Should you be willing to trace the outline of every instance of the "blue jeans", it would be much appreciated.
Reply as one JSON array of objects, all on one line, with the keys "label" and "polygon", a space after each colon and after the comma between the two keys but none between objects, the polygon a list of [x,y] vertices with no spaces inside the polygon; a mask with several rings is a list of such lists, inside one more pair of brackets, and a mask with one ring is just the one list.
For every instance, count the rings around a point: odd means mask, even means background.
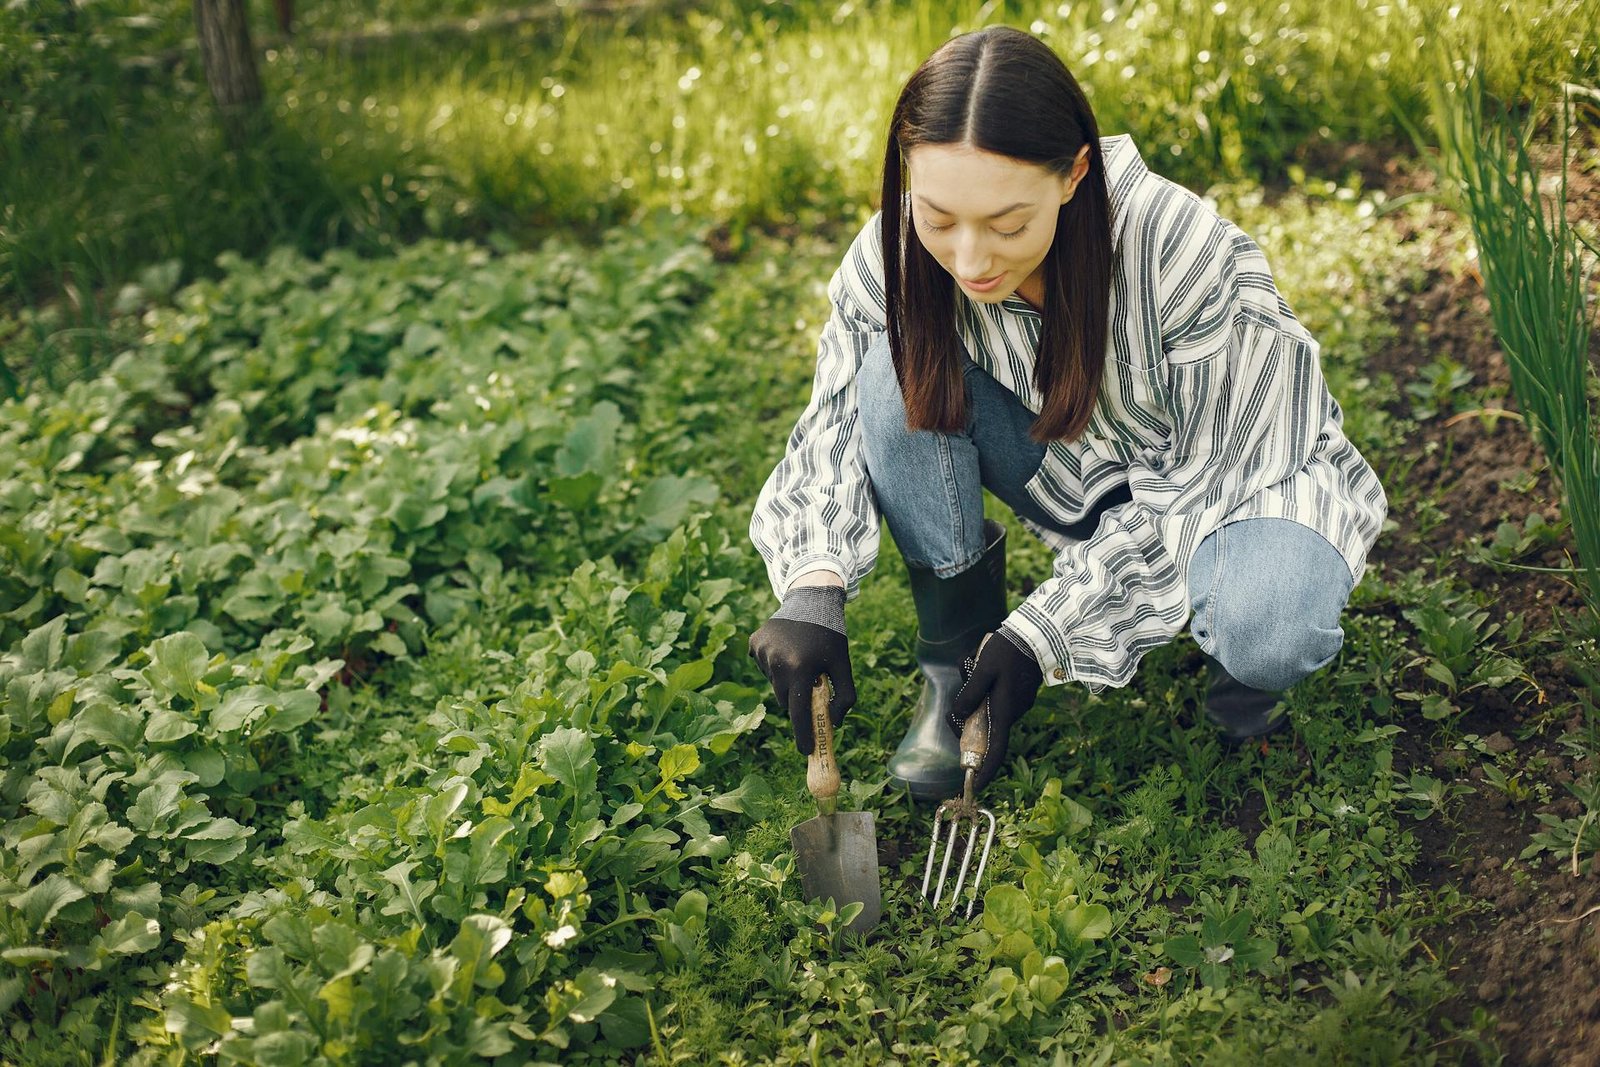
[{"label": "blue jeans", "polygon": [[[1025,489],[1045,457],[1046,447],[1027,436],[1034,413],[969,358],[964,366],[968,425],[960,434],[909,430],[886,335],[866,353],[857,381],[865,462],[881,512],[908,566],[931,569],[943,578],[962,572],[982,556],[983,496],[985,488],[1023,518],[1077,540],[1093,535],[1104,512],[1132,499],[1126,484],[1105,492],[1082,521],[1065,526],[1038,506]],[[1261,518],[1235,521],[1206,536],[1193,555],[1188,572],[1192,634],[1202,650],[1244,688],[1258,692],[1279,692],[1329,663],[1341,648],[1344,636],[1339,621],[1352,587],[1352,576],[1341,554],[1316,531],[1286,519]]]}]

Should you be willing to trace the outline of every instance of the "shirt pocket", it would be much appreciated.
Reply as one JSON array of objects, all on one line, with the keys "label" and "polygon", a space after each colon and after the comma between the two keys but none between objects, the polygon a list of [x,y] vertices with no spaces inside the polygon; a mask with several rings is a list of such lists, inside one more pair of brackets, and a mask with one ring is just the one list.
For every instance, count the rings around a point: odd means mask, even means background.
[{"label": "shirt pocket", "polygon": [[1171,406],[1164,375],[1165,365],[1144,366],[1108,358],[1097,403],[1085,433],[1085,440],[1091,450],[1104,459],[1122,466],[1129,466],[1143,456],[1164,454],[1170,447],[1173,437]]}]

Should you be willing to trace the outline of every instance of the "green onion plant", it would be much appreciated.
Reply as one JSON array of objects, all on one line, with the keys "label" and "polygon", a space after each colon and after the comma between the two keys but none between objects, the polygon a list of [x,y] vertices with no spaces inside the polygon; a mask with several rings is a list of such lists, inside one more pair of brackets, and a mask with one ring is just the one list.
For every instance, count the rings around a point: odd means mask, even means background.
[{"label": "green onion plant", "polygon": [[1554,196],[1546,202],[1544,180],[1526,148],[1539,119],[1536,109],[1518,130],[1507,108],[1496,106],[1485,90],[1479,65],[1440,52],[1445,69],[1430,87],[1431,114],[1438,134],[1442,166],[1469,220],[1478,255],[1478,267],[1491,308],[1493,324],[1509,366],[1514,394],[1560,482],[1579,557],[1580,588],[1591,611],[1600,619],[1600,442],[1590,387],[1593,376],[1588,357],[1591,324],[1585,294],[1594,259],[1585,255],[1586,243],[1568,221],[1566,169],[1570,151],[1570,124],[1564,100],[1561,109],[1561,176]]}]

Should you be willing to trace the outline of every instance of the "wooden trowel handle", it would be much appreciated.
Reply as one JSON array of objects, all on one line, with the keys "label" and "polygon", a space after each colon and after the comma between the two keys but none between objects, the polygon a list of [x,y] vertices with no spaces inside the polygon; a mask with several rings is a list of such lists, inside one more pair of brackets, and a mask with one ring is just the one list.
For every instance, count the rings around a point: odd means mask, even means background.
[{"label": "wooden trowel handle", "polygon": [[814,748],[807,765],[807,787],[824,814],[833,814],[840,788],[840,774],[834,754],[833,726],[829,714],[831,683],[825,675],[819,678],[811,693],[811,715],[814,732]]}]

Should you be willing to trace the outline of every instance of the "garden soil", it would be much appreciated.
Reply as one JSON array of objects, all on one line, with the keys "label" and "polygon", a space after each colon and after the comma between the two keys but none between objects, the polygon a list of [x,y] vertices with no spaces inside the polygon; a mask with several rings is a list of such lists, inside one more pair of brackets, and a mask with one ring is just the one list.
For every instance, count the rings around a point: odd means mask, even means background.
[{"label": "garden soil", "polygon": [[[1494,1037],[1509,1064],[1600,1066],[1600,854],[1592,858],[1589,874],[1576,875],[1570,862],[1517,862],[1544,811],[1571,818],[1582,809],[1564,785],[1596,768],[1572,758],[1555,740],[1582,727],[1581,719],[1551,722],[1549,709],[1569,704],[1579,680],[1557,659],[1528,665],[1542,689],[1519,696],[1480,690],[1465,694],[1453,736],[1480,735],[1493,753],[1514,755],[1518,767],[1546,788],[1550,801],[1513,803],[1500,791],[1483,785],[1478,758],[1463,760],[1444,739],[1412,729],[1398,754],[1411,765],[1397,768],[1451,779],[1462,772],[1474,787],[1447,822],[1435,816],[1415,827],[1423,849],[1418,879],[1444,894],[1453,887],[1468,907],[1443,927],[1417,931],[1427,951],[1441,959],[1461,992],[1440,1010],[1440,1038],[1447,1038],[1448,1024],[1464,1028],[1480,1007],[1495,1017]],[[1490,592],[1504,619],[1520,613],[1531,635],[1582,609],[1576,591],[1554,575],[1474,562],[1473,550],[1490,543],[1504,520],[1519,524],[1535,508],[1551,521],[1559,516],[1559,492],[1528,429],[1516,419],[1444,414],[1420,422],[1405,499],[1426,500],[1438,489],[1446,515],[1420,538],[1391,535],[1379,541],[1371,561],[1391,574],[1448,567],[1476,588]],[[1443,252],[1431,257],[1424,286],[1398,299],[1391,312],[1399,333],[1372,358],[1372,371],[1395,376],[1391,413],[1410,415],[1405,387],[1429,361],[1446,354],[1473,374],[1472,388],[1504,392],[1496,405],[1515,410],[1505,358],[1494,339],[1488,303],[1475,273],[1453,274]],[[1368,187],[1383,187],[1392,196],[1434,193],[1433,176],[1392,156],[1354,155],[1344,162],[1360,171]],[[1591,130],[1568,172],[1569,217],[1600,226],[1600,158]],[[1436,203],[1425,220],[1402,223],[1405,241],[1432,241],[1464,224]],[[1545,567],[1568,566],[1563,550],[1553,547],[1520,562]],[[1540,147],[1532,153],[1546,174],[1558,174],[1559,147]],[[1402,531],[1418,529],[1414,515],[1395,514]],[[1591,339],[1591,354],[1600,368],[1599,330]]]}]

